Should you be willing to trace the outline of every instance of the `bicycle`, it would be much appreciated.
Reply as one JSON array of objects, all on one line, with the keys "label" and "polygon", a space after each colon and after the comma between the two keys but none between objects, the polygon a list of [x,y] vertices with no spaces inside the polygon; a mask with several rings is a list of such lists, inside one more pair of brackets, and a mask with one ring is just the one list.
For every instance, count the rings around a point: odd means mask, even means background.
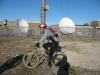
[{"label": "bicycle", "polygon": [[41,63],[45,61],[46,63],[47,61],[47,55],[46,51],[42,48],[41,47],[36,49],[35,49],[30,52],[26,53],[23,57],[23,62],[25,66],[26,67],[32,69],[36,67]]},{"label": "bicycle", "polygon": [[[47,62],[48,57],[46,56],[48,56],[45,50],[41,47],[36,49],[35,49],[30,52],[26,53],[23,57],[23,62],[25,66],[26,67],[32,69],[36,67],[41,63],[44,61],[46,64]],[[54,53],[53,58],[55,59],[55,56],[54,55],[58,54],[59,55],[63,54],[64,55],[65,55],[64,52],[56,52]],[[59,58],[58,60],[60,60]],[[63,48],[63,47],[62,46],[62,48]],[[54,64],[55,64],[55,63],[54,62]]]}]

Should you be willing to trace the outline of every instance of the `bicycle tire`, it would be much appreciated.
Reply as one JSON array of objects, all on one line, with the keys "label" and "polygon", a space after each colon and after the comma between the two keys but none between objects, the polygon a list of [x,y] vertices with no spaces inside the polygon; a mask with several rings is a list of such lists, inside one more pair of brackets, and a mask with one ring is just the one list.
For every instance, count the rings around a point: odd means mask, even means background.
[{"label": "bicycle tire", "polygon": [[[38,55],[33,52],[28,52],[30,53],[26,53],[23,57],[23,62],[25,66],[26,67],[32,69],[38,66],[39,62],[39,58]],[[35,60],[35,61],[34,62],[34,60]],[[33,63],[34,63],[34,64],[33,65]]]}]

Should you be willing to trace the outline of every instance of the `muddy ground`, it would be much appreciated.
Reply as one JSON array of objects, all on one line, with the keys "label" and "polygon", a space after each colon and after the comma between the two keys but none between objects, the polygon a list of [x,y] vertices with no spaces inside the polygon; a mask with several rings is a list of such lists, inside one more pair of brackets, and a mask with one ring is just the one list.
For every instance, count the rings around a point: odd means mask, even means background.
[{"label": "muddy ground", "polygon": [[[22,58],[25,53],[32,50],[34,46],[34,45],[39,39],[28,37],[30,38],[22,37],[16,37],[10,38],[11,37],[7,38],[0,38],[0,75],[57,75],[58,69],[59,69],[58,67],[54,65],[50,68],[46,63],[44,63],[38,66],[37,68],[33,69],[29,69],[24,66],[22,62]],[[99,60],[100,56],[100,39],[96,39],[80,38],[82,39],[76,38],[59,38],[60,42],[60,46],[65,47],[61,49],[63,50],[61,51],[65,52],[66,55],[68,59],[68,61],[70,65],[69,71],[69,75],[100,75],[100,58]]]}]

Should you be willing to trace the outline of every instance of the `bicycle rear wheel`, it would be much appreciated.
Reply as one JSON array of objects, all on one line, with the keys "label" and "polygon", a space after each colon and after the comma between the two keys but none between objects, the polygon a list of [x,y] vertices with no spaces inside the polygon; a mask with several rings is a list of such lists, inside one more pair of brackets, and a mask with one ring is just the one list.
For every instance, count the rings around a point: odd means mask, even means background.
[{"label": "bicycle rear wheel", "polygon": [[36,67],[39,63],[39,58],[35,53],[31,52],[27,53],[23,56],[23,62],[25,66],[26,67],[32,69]]}]

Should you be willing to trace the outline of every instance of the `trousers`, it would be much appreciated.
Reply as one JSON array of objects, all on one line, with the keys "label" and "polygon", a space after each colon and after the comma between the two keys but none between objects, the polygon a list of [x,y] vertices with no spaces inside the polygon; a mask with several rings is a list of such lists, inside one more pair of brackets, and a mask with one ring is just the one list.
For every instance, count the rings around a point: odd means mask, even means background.
[{"label": "trousers", "polygon": [[49,43],[45,43],[43,46],[43,48],[47,51],[48,57],[48,63],[49,65],[52,64],[53,60],[53,56],[55,48],[55,47],[54,43],[48,42]]}]

